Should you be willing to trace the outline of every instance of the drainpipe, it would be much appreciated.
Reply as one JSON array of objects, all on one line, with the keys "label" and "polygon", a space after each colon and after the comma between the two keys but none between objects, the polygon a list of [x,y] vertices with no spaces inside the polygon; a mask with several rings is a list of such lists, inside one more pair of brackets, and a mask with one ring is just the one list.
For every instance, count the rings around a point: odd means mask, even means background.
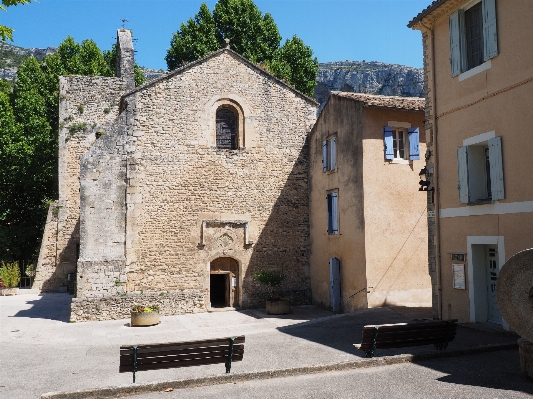
[{"label": "drainpipe", "polygon": [[437,279],[438,305],[438,315],[439,319],[443,319],[442,282],[441,276],[442,274],[442,267],[440,259],[440,226],[439,212],[440,208],[438,178],[438,153],[437,149],[438,127],[436,100],[436,70],[435,48],[434,33],[432,29],[419,22],[424,27],[430,36],[431,54],[431,101],[432,112],[431,121],[433,129],[432,146],[434,160],[433,181],[433,196],[435,207],[435,251],[435,264]]}]

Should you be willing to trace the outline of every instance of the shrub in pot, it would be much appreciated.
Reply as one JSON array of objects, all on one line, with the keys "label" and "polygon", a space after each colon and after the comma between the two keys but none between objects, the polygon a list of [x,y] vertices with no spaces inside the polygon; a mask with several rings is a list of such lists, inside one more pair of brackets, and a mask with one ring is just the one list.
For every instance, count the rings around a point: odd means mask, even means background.
[{"label": "shrub in pot", "polygon": [[266,310],[267,314],[286,314],[291,313],[291,305],[289,297],[274,296],[274,289],[280,286],[287,277],[280,271],[268,271],[260,270],[260,272],[253,274],[254,280],[266,286],[268,293],[268,297],[266,301]]},{"label": "shrub in pot", "polygon": [[143,306],[145,305],[134,305],[131,310],[131,320],[130,324],[132,327],[137,326],[151,326],[159,324],[159,315],[160,307],[157,305]]}]

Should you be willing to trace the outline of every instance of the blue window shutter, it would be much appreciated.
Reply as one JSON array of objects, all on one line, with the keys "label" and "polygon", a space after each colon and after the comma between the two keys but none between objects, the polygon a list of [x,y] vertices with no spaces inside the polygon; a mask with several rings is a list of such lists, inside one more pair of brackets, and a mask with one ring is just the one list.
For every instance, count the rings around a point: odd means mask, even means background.
[{"label": "blue window shutter", "polygon": [[330,170],[332,170],[336,169],[336,137],[333,137],[330,141]]},{"label": "blue window shutter", "polygon": [[458,10],[452,14],[449,18],[450,42],[450,53],[451,73],[452,77],[459,75],[462,71],[462,67],[461,44],[462,40],[461,23],[461,12]]},{"label": "blue window shutter", "polygon": [[331,209],[332,219],[332,229],[331,233],[334,234],[338,234],[338,229],[339,231],[338,224],[338,197],[337,193],[333,192],[335,193],[331,193],[331,201],[332,205]]},{"label": "blue window shutter", "polygon": [[331,194],[327,194],[327,217],[328,215],[327,222],[327,230],[328,234],[332,234],[333,230],[333,228],[332,223],[333,225],[332,219],[333,221],[332,214],[332,198]]},{"label": "blue window shutter", "polygon": [[495,0],[483,0],[482,3],[483,25],[484,58],[485,62],[486,61],[498,55],[497,35],[496,12],[496,7]]},{"label": "blue window shutter", "polygon": [[410,160],[420,160],[419,138],[419,128],[409,128],[408,130],[409,138],[409,142]]},{"label": "blue window shutter", "polygon": [[458,183],[459,195],[460,203],[469,203],[468,174],[468,147],[464,146],[457,149],[458,173]]},{"label": "blue window shutter", "polygon": [[503,169],[502,152],[501,141],[501,137],[496,137],[489,140],[488,144],[489,150],[489,154],[491,187],[492,195],[492,200],[497,200],[504,199],[504,188]]},{"label": "blue window shutter", "polygon": [[390,160],[394,159],[394,149],[393,144],[392,127],[387,126],[383,128],[384,134],[384,147],[385,159]]},{"label": "blue window shutter", "polygon": [[328,169],[328,141],[323,141],[322,149],[323,155],[323,172],[326,172]]},{"label": "blue window shutter", "polygon": [[340,269],[340,260],[336,258],[330,258],[329,262],[330,270],[330,304],[333,311],[337,311],[341,309],[341,292]]}]

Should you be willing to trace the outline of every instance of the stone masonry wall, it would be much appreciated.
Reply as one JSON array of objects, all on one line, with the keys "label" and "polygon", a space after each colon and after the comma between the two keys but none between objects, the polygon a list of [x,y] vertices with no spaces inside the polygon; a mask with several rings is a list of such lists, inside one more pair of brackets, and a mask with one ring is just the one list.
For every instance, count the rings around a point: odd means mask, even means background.
[{"label": "stone masonry wall", "polygon": [[197,291],[184,290],[175,292],[135,293],[116,295],[109,295],[104,297],[82,298],[73,298],[71,305],[71,312],[70,321],[75,322],[105,320],[116,319],[125,319],[130,317],[131,308],[135,305],[157,305],[161,308],[160,315],[164,316],[191,313],[196,313],[204,311],[204,298],[202,293]]},{"label": "stone masonry wall", "polygon": [[[261,270],[281,270],[288,276],[281,290],[289,292],[310,292],[308,253],[309,226],[308,215],[308,159],[307,136],[315,120],[316,104],[248,63],[231,51],[225,50],[167,77],[155,81],[125,97],[135,113],[135,127],[128,133],[135,137],[128,158],[128,173],[126,247],[128,291],[145,292],[193,290],[204,293],[208,307],[210,262],[219,257],[231,257],[239,262],[239,270],[236,283],[241,296],[236,300],[236,306],[265,306],[260,296],[267,293],[251,276]],[[215,144],[215,115],[217,104],[232,103],[243,115],[244,146],[236,150],[218,149]],[[297,298],[310,297],[300,293]]]},{"label": "stone masonry wall", "polygon": [[[57,221],[57,242],[55,250],[39,254],[43,261],[38,265],[36,279],[43,291],[57,291],[61,285],[67,285],[67,274],[76,272],[79,238],[79,194],[80,188],[79,177],[80,159],[95,143],[100,133],[117,118],[119,99],[125,88],[123,79],[100,77],[69,76],[59,78],[60,89],[59,108],[60,127],[59,136],[59,202],[55,205]],[[44,235],[51,235],[46,230]],[[48,277],[54,275],[53,281]]]}]

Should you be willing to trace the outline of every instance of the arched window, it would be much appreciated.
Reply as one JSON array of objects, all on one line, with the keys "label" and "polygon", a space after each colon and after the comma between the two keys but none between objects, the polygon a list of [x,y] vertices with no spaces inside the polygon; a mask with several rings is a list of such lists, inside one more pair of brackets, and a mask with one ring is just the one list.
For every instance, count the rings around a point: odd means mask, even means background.
[{"label": "arched window", "polygon": [[238,122],[236,113],[231,109],[227,107],[219,107],[216,113],[216,144],[217,148],[230,149],[238,149]]}]

